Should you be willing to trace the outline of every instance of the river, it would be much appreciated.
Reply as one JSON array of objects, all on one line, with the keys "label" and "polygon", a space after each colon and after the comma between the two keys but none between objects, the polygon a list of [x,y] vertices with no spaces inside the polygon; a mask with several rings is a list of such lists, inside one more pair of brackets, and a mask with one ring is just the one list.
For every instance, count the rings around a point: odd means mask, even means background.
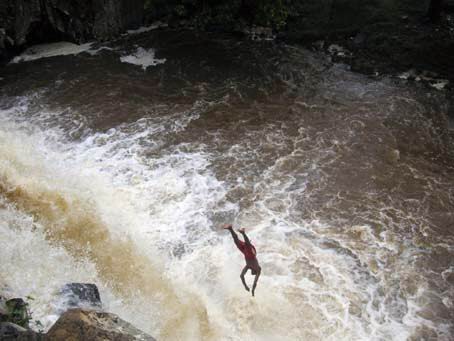
[{"label": "river", "polygon": [[[0,286],[18,296],[32,295],[31,311],[47,330],[58,317],[58,289],[67,282],[93,282],[99,287],[104,307],[160,340],[451,340],[454,334],[454,164],[452,133],[448,129],[444,99],[437,91],[389,77],[372,78],[350,72],[347,66],[330,63],[326,56],[300,48],[272,42],[253,42],[224,35],[161,30],[122,37],[98,51],[10,64],[0,71]],[[227,233],[218,227],[228,222],[245,227],[257,249],[262,271],[255,299],[243,289],[239,277],[244,261]],[[128,63],[143,57],[149,67]]]}]

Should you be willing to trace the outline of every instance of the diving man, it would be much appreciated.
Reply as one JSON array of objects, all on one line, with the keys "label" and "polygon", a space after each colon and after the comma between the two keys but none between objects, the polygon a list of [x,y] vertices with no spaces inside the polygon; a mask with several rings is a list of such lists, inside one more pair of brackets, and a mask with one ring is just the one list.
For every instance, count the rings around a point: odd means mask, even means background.
[{"label": "diving man", "polygon": [[255,291],[258,280],[261,273],[261,268],[256,257],[256,249],[251,243],[245,232],[245,228],[241,228],[237,231],[243,235],[244,242],[239,239],[237,234],[233,229],[231,224],[227,224],[222,228],[229,230],[235,243],[237,247],[243,254],[245,258],[246,265],[243,269],[240,276],[242,282],[246,290],[248,291],[250,290],[247,284],[246,284],[244,276],[250,268],[252,275],[255,275],[255,277],[252,288],[252,296],[254,296]]}]

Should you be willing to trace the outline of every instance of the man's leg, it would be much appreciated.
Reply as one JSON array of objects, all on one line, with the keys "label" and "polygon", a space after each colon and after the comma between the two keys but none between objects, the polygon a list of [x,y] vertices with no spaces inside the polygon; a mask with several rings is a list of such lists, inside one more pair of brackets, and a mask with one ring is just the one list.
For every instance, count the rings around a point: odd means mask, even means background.
[{"label": "man's leg", "polygon": [[245,266],[242,271],[240,277],[243,284],[247,292],[248,291],[250,290],[245,281],[245,278],[244,277],[246,273],[249,268],[248,266]]},{"label": "man's leg", "polygon": [[261,269],[260,266],[256,272],[256,275],[253,283],[252,292],[252,296],[254,296],[255,291],[257,284],[259,278],[261,273]]}]

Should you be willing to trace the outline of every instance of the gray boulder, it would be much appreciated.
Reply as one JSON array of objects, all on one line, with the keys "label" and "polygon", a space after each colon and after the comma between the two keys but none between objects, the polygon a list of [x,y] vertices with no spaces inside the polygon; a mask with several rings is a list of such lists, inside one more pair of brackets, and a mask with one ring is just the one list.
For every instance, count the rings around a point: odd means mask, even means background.
[{"label": "gray boulder", "polygon": [[96,309],[100,309],[102,306],[99,291],[96,285],[87,283],[69,283],[64,285],[60,291],[60,301],[57,303],[60,308],[59,314],[69,309],[74,308]]},{"label": "gray boulder", "polygon": [[79,309],[72,309],[65,312],[50,329],[45,335],[44,340],[60,341],[73,340],[83,340],[102,341],[106,340],[127,341],[139,340],[150,341],[154,341],[155,339],[113,314],[104,312],[90,310],[90,311]]}]

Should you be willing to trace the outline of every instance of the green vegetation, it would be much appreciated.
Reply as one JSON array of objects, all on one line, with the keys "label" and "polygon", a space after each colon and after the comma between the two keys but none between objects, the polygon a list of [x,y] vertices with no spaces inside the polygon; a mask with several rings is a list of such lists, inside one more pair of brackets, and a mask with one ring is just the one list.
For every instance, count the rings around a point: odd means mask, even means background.
[{"label": "green vegetation", "polygon": [[[3,302],[4,307],[5,315],[1,315],[1,321],[6,322],[11,322],[23,327],[28,328],[29,323],[31,319],[30,313],[28,309],[29,304],[23,300],[19,298],[15,298]],[[32,299],[31,297],[27,297],[28,299]]]},{"label": "green vegetation", "polygon": [[261,26],[270,27],[277,30],[288,30],[292,31],[309,30],[356,30],[371,22],[380,22],[398,19],[404,15],[419,15],[426,12],[429,0],[422,1],[415,5],[411,0],[372,0],[368,1],[358,0],[145,0],[145,10],[148,21],[161,20],[166,20],[170,22],[184,21],[200,29],[213,28],[217,27],[223,30],[240,29],[246,26]]},{"label": "green vegetation", "polygon": [[256,15],[254,16],[254,20],[256,24],[263,26],[279,28],[285,26],[288,15],[288,6],[286,6],[282,0],[272,1],[274,0],[263,0],[257,2]]},{"label": "green vegetation", "polygon": [[169,18],[184,20],[188,20],[196,26],[202,28],[213,26],[218,26],[234,28],[243,25],[254,25],[272,27],[278,29],[285,25],[288,14],[288,6],[289,0],[185,0],[145,0],[145,8],[151,18],[161,18],[165,16]]}]

